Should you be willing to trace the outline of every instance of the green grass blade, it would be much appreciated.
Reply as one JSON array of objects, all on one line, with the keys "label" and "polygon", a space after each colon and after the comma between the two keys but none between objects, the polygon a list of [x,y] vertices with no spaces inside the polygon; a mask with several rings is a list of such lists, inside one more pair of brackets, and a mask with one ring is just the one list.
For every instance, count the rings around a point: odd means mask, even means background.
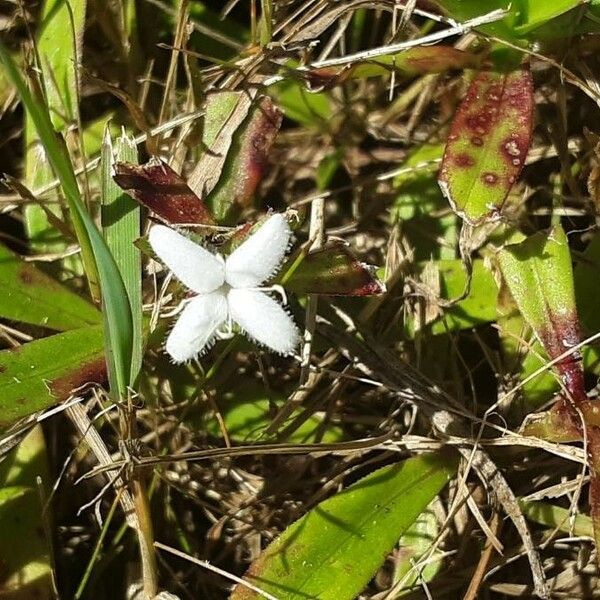
[{"label": "green grass blade", "polygon": [[130,384],[134,383],[140,371],[142,358],[142,286],[141,253],[134,243],[140,236],[140,206],[114,182],[112,175],[112,167],[115,161],[138,164],[138,153],[135,141],[124,133],[116,141],[114,153],[110,133],[107,127],[102,148],[101,161],[102,228],[106,244],[112,253],[123,280],[128,296],[131,309],[133,329],[133,345],[132,350]]},{"label": "green grass blade", "polygon": [[105,337],[111,389],[120,395],[124,394],[129,383],[133,332],[131,312],[125,286],[113,257],[99,232],[83,205],[73,168],[61,138],[57,136],[46,108],[34,99],[6,47],[0,42],[0,59],[10,79],[15,85],[26,110],[32,119],[51,165],[60,182],[70,210],[71,219],[81,248],[84,266],[92,288],[99,283],[102,291],[105,325]]},{"label": "green grass blade", "polygon": [[[86,8],[86,0],[46,0],[42,8],[41,19],[36,47],[39,59],[43,91],[52,122],[56,130],[65,133],[70,125],[79,121],[77,82],[76,68],[81,61],[81,43],[84,28]],[[25,145],[26,149],[25,178],[29,187],[33,190],[40,189],[53,180],[54,176],[51,165],[45,153],[40,151],[39,140],[34,122],[28,113],[25,122]],[[29,204],[24,208],[24,222],[27,234],[34,249],[40,252],[60,252],[65,245],[60,233],[50,223],[46,214],[39,205]],[[62,213],[60,205],[52,205],[51,209],[61,219]],[[66,264],[73,268],[77,263],[77,258],[69,257]]]}]

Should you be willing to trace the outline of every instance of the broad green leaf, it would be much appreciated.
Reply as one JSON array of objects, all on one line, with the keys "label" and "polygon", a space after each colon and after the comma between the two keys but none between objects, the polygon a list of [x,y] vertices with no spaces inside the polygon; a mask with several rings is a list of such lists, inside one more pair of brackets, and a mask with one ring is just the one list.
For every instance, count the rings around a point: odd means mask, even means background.
[{"label": "broad green leaf", "polygon": [[[497,291],[493,277],[489,269],[485,265],[483,260],[478,259],[473,262],[473,270],[470,290],[467,296],[455,304],[444,308],[440,308],[440,316],[429,324],[425,331],[433,335],[440,335],[474,327],[486,323],[494,321],[497,317],[496,304]],[[464,291],[467,283],[467,275],[464,265],[460,259],[453,260],[440,260],[432,262],[432,267],[438,271],[441,296],[443,300],[450,300],[460,297]],[[410,337],[414,336],[416,330],[414,321],[409,318],[405,326],[405,334]],[[427,263],[420,263],[417,268],[422,272]]]},{"label": "broad green leaf", "polygon": [[18,91],[22,101],[35,126],[50,163],[60,182],[70,210],[70,216],[81,248],[84,264],[90,287],[94,290],[99,280],[102,295],[108,370],[113,392],[120,395],[125,393],[129,382],[132,346],[133,330],[130,307],[125,286],[113,257],[82,202],[73,168],[61,138],[58,137],[45,107],[34,99],[5,46],[0,41],[0,60]]},{"label": "broad green leaf", "polygon": [[0,295],[0,316],[8,319],[42,326],[57,330],[67,330],[101,322],[101,314],[94,306],[37,268],[34,263],[25,261],[0,243],[0,281],[2,281],[3,289]]},{"label": "broad green leaf", "polygon": [[[522,0],[522,7],[520,17],[520,23],[515,27],[515,31],[519,36],[523,37],[560,16],[577,7],[586,4],[587,0],[553,0],[550,2],[546,0]],[[566,37],[570,33],[569,29],[563,24],[562,35]],[[540,32],[534,34],[537,38]]]},{"label": "broad green leaf", "polygon": [[41,501],[36,479],[40,477],[43,484],[49,489],[50,485],[44,437],[41,426],[36,426],[5,458],[0,464],[0,557],[2,557],[2,577],[0,581],[0,598],[53,598],[52,589],[50,549],[44,531]]},{"label": "broad green leaf", "polygon": [[[548,235],[538,233],[517,244],[505,247],[498,255],[500,267],[508,288],[524,318],[532,328],[551,359],[557,359],[580,341],[579,324],[575,300],[572,266],[567,237],[559,224],[553,228]],[[590,501],[596,544],[600,544],[600,428],[587,421],[584,413],[582,421],[580,407],[588,402],[580,356],[576,354],[561,358],[555,366],[566,390],[550,410],[537,418],[531,426],[525,425],[523,432],[526,436],[532,433],[547,435],[550,439],[561,434],[566,427],[586,440],[591,466]],[[544,431],[545,425],[549,425],[548,433]]]},{"label": "broad green leaf", "polygon": [[[229,437],[235,442],[265,442],[269,440],[269,436],[265,436],[266,431],[271,423],[273,415],[273,411],[284,404],[286,398],[278,394],[266,395],[264,386],[249,382],[245,382],[230,391],[226,392],[218,402],[219,411],[223,419]],[[285,440],[291,443],[302,443],[315,442],[319,433],[318,441],[329,443],[341,441],[343,437],[342,430],[337,426],[329,424],[324,428],[323,419],[317,415],[313,415],[301,425]],[[222,433],[218,421],[212,416],[206,420],[202,429],[216,437],[221,437]]]},{"label": "broad green leaf", "polygon": [[327,92],[312,93],[306,90],[304,85],[290,76],[278,83],[271,85],[268,89],[269,93],[277,102],[282,109],[286,117],[303,125],[326,131],[331,128],[334,111],[333,103]]},{"label": "broad green leaf", "polygon": [[282,269],[282,277],[276,280],[287,289],[298,294],[311,293],[327,295],[364,296],[380,294],[385,290],[385,286],[376,276],[373,268],[361,262],[352,255],[344,245],[334,245],[305,255],[301,254],[291,261],[289,268]]},{"label": "broad green leaf", "polygon": [[[526,379],[531,375],[536,372],[548,362],[547,355],[538,339],[519,311],[518,307],[505,284],[501,283],[497,298],[497,322],[504,363],[504,371],[518,377],[515,384]],[[551,370],[545,370],[523,385],[518,395],[512,397],[508,412],[514,423],[521,423],[524,416],[537,409],[551,398],[559,388],[558,378]]]},{"label": "broad green leaf", "polygon": [[465,97],[456,111],[450,130],[438,179],[442,191],[455,212],[468,222],[474,224],[498,217],[506,198],[522,169],[530,146],[533,120],[533,87],[529,63],[524,63],[514,70],[482,71],[475,76]]},{"label": "broad green leaf", "polygon": [[247,92],[219,91],[208,96],[205,104],[204,127],[202,134],[202,151],[196,164],[187,181],[187,185],[199,198],[204,199],[212,192],[224,176],[224,168],[227,160],[231,165],[236,156],[232,148],[234,137],[240,135],[244,128],[244,124],[252,113],[253,100]]},{"label": "broad green leaf", "polygon": [[89,326],[30,342],[18,348],[0,351],[0,429],[4,428],[21,418],[49,407],[67,398],[73,390],[89,382],[103,383],[106,374],[102,330],[102,326]]},{"label": "broad green leaf", "polygon": [[[322,600],[354,600],[384,562],[388,553],[455,473],[456,461],[445,455],[423,455],[399,463],[381,468],[309,511],[306,515],[286,529],[282,535],[273,542],[251,566],[245,577],[255,585],[282,600],[296,600],[311,598]],[[256,593],[238,584],[231,596],[232,600],[246,600],[260,597]]]},{"label": "broad green leaf", "polygon": [[124,132],[115,143],[114,154],[110,133],[107,127],[102,149],[101,162],[102,181],[101,186],[102,216],[102,227],[107,246],[113,255],[127,292],[132,317],[133,331],[133,343],[131,359],[131,371],[129,384],[134,385],[140,371],[142,359],[142,267],[140,250],[133,244],[140,236],[141,218],[139,205],[118,187],[112,176],[114,162],[138,163],[137,147],[134,140]]},{"label": "broad green leaf", "polygon": [[[64,134],[71,125],[79,123],[79,112],[76,69],[82,59],[82,45],[87,0],[45,0],[42,7],[40,25],[38,31],[36,48],[40,61],[42,89],[54,129]],[[29,187],[34,191],[55,180],[51,162],[41,148],[35,124],[30,114],[26,112],[25,127],[25,145],[26,153],[25,178]],[[58,252],[65,248],[64,241],[49,221],[47,215],[39,205],[27,204],[24,211],[26,231],[34,249],[41,252]],[[55,204],[48,207],[61,219],[62,212],[59,206]],[[75,260],[70,256],[68,263],[72,266]]]}]

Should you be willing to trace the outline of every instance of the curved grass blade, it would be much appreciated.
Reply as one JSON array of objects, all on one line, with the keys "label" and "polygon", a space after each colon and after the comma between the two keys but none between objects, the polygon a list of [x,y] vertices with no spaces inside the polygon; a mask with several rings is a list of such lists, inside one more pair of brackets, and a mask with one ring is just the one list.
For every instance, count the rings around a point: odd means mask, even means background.
[{"label": "curved grass blade", "polygon": [[[36,47],[39,64],[41,87],[40,94],[44,95],[53,125],[58,132],[65,133],[71,125],[79,121],[77,65],[81,64],[82,44],[87,0],[45,0],[42,7],[40,25],[38,30]],[[24,208],[24,222],[32,247],[39,252],[59,252],[65,249],[64,240],[42,207],[36,204],[27,204]],[[45,153],[39,149],[40,141],[35,126],[29,114],[25,116],[25,147],[26,151],[25,172],[25,179],[32,190],[40,189],[54,179],[52,168]],[[67,258],[65,264],[80,272],[81,265],[77,263],[79,256]],[[61,205],[55,204],[46,208],[55,214],[58,219],[62,218]]]},{"label": "curved grass blade", "polygon": [[69,207],[72,221],[81,249],[86,273],[92,287],[98,280],[102,291],[102,299],[104,310],[106,346],[111,386],[114,392],[120,395],[124,394],[130,382],[130,370],[133,336],[132,317],[126,290],[117,266],[100,233],[85,209],[81,200],[76,178],[62,139],[58,137],[46,108],[34,99],[5,45],[0,41],[0,61],[17,90],[27,112],[31,117],[50,163],[60,182]]},{"label": "curved grass blade", "polygon": [[[448,456],[432,454],[411,458],[403,462],[381,468],[316,507],[292,525],[263,552],[250,568],[245,577],[258,587],[282,600],[304,600],[309,597],[324,600],[352,600],[359,594],[383,563],[388,553],[454,474],[457,462]],[[247,600],[260,597],[253,591],[238,584],[232,593],[231,600]]]}]

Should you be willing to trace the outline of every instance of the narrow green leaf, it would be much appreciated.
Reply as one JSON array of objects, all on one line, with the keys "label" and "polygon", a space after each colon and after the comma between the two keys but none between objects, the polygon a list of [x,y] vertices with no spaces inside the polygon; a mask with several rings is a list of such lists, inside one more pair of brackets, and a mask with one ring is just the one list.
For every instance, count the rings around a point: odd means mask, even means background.
[{"label": "narrow green leaf", "polygon": [[11,424],[20,418],[47,408],[67,398],[73,390],[88,382],[102,383],[106,375],[102,330],[102,326],[89,326],[34,341],[15,349],[0,351],[0,430]]},{"label": "narrow green leaf", "polygon": [[396,559],[393,578],[395,582],[403,582],[398,592],[408,589],[423,582],[429,582],[435,577],[442,567],[442,560],[428,562],[421,570],[417,570],[413,567],[418,563],[420,558],[426,554],[437,539],[439,532],[439,520],[431,505],[420,514],[417,519],[402,536],[399,541],[398,557]]},{"label": "narrow green leaf", "polygon": [[134,243],[141,235],[140,206],[113,181],[112,171],[115,162],[124,162],[137,164],[138,160],[137,146],[134,139],[123,132],[116,142],[114,154],[110,133],[107,127],[102,147],[101,162],[101,174],[102,227],[106,244],[114,257],[128,295],[133,327],[133,344],[131,358],[131,372],[129,382],[132,386],[137,379],[141,367],[142,355],[142,268],[140,251]]},{"label": "narrow green leaf", "polygon": [[[291,526],[265,550],[250,568],[245,577],[255,585],[282,600],[317,598],[321,600],[353,600],[371,579],[401,536],[415,521],[455,472],[457,461],[445,455],[423,455],[377,470],[345,490],[320,504]],[[238,584],[231,596],[232,600],[246,600],[260,597],[256,593]]]},{"label": "narrow green leaf", "polygon": [[351,80],[387,75],[394,71],[406,76],[414,76],[422,74],[443,72],[448,70],[470,68],[475,68],[481,61],[476,55],[456,49],[452,46],[437,45],[416,47],[394,54],[374,58],[369,60],[356,62],[349,66],[339,67],[328,67],[311,69],[306,71],[306,79],[312,89],[329,89],[346,81]]},{"label": "narrow green leaf", "polygon": [[260,43],[262,47],[264,47],[271,42],[272,36],[272,18],[273,9],[272,0],[261,0],[261,15],[259,24],[260,38]]},{"label": "narrow green leaf", "polygon": [[441,190],[454,210],[468,222],[474,224],[497,217],[509,192],[522,170],[530,144],[533,120],[533,86],[529,63],[524,63],[514,70],[482,71],[475,76],[453,119],[438,179]]},{"label": "narrow green leaf", "polygon": [[504,280],[522,315],[533,329],[549,356],[554,359],[579,342],[580,338],[577,312],[575,302],[573,276],[568,240],[562,227],[556,226],[548,234],[541,232],[529,237],[519,244],[508,245],[498,253],[498,260]]},{"label": "narrow green leaf", "polygon": [[521,499],[519,504],[523,513],[529,520],[549,527],[561,531],[570,536],[577,536],[593,537],[593,527],[592,520],[589,516],[582,514],[577,514],[571,526],[571,515],[568,509],[545,502],[537,501],[529,501]]},{"label": "narrow green leaf", "polygon": [[[40,25],[38,31],[36,48],[40,61],[40,73],[45,99],[54,128],[64,134],[71,125],[78,123],[79,115],[76,68],[81,62],[81,44],[83,37],[87,0],[45,0],[42,8]],[[54,174],[48,158],[41,148],[36,126],[30,115],[26,112],[25,125],[25,146],[26,152],[25,179],[29,187],[34,191],[54,180]],[[40,252],[60,252],[65,245],[60,233],[52,225],[43,209],[39,205],[27,204],[24,210],[26,231],[34,249]],[[61,219],[62,211],[58,204],[48,206]],[[78,257],[68,257],[68,264],[72,267]]]},{"label": "narrow green leaf", "polygon": [[81,247],[84,264],[90,285],[94,289],[98,278],[102,289],[102,298],[104,310],[106,346],[111,387],[118,394],[124,394],[129,382],[133,335],[131,313],[126,290],[116,264],[101,235],[83,206],[73,168],[61,138],[57,136],[46,108],[34,99],[5,46],[0,41],[0,60],[18,91],[22,101],[34,124],[53,170],[59,179],[69,206],[71,218]]},{"label": "narrow green leaf", "polygon": [[61,331],[99,323],[102,315],[94,306],[38,269],[33,263],[25,261],[0,243],[0,279],[4,288],[0,296],[0,316],[8,319],[42,326]]}]

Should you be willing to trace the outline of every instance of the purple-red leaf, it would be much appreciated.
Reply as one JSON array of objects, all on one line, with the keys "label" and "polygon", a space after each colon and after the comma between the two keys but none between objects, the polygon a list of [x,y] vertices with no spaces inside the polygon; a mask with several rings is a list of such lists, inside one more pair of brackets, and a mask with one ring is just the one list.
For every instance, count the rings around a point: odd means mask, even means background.
[{"label": "purple-red leaf", "polygon": [[297,293],[313,293],[327,295],[358,296],[367,296],[380,294],[385,291],[385,285],[374,275],[374,268],[361,262],[344,246],[339,244],[307,254],[299,264],[296,261],[281,280],[285,288]]},{"label": "purple-red leaf", "polygon": [[120,162],[114,165],[114,180],[118,185],[141,204],[148,208],[164,221],[170,224],[198,224],[215,225],[215,220],[203,202],[189,187],[183,178],[164,162],[154,157],[144,165],[137,165]]},{"label": "purple-red leaf", "polygon": [[442,191],[456,213],[470,223],[474,224],[497,217],[510,190],[520,174],[530,147],[534,104],[532,78],[528,62],[511,71],[482,71],[476,75],[456,113],[450,131],[438,179]]}]

